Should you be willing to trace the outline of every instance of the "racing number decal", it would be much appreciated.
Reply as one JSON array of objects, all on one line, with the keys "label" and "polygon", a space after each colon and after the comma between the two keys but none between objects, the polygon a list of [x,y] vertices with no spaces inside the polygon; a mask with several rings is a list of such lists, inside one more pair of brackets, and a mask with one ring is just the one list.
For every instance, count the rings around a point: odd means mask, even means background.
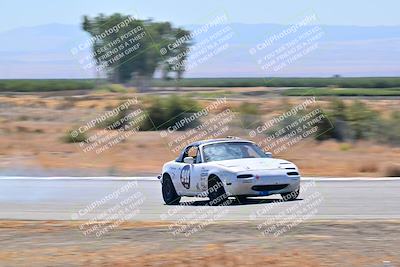
[{"label": "racing number decal", "polygon": [[181,182],[184,187],[184,188],[189,189],[190,187],[190,165],[187,165],[183,167],[181,172],[180,177]]}]

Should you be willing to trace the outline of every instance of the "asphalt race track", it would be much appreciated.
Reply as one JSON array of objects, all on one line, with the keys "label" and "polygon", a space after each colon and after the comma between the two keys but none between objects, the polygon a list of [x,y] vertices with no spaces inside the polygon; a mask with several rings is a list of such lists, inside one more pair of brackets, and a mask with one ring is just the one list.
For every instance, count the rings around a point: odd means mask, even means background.
[{"label": "asphalt race track", "polygon": [[400,219],[400,179],[371,180],[366,179],[340,180],[326,180],[320,179],[302,181],[302,191],[297,201],[289,202],[280,202],[280,195],[261,198],[253,198],[244,203],[239,203],[235,200],[231,200],[229,206],[215,207],[209,206],[207,199],[182,198],[181,205],[173,206],[164,205],[161,194],[161,187],[158,180],[147,178],[134,178],[129,180],[122,178],[99,178],[95,179],[75,178],[21,178],[1,177],[0,182],[0,219],[25,220],[85,220],[100,216],[100,218],[109,218],[123,209],[125,215],[128,220],[177,221],[175,220],[206,219],[202,214],[206,214],[215,220],[261,220],[273,216],[289,217],[295,214],[299,216],[308,216],[314,219],[350,219],[354,220],[377,219]]}]

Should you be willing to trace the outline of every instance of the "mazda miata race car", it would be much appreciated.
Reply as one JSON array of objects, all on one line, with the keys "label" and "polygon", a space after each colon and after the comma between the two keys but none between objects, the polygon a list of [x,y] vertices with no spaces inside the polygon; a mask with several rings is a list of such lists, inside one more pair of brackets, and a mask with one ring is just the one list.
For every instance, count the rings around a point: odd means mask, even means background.
[{"label": "mazda miata race car", "polygon": [[182,196],[203,197],[209,197],[211,203],[218,205],[232,196],[237,198],[241,202],[245,201],[246,197],[265,196],[279,193],[286,202],[298,198],[300,187],[300,175],[296,165],[286,160],[272,158],[272,154],[264,151],[254,143],[247,140],[235,138],[222,138],[195,142],[184,148],[178,158],[164,164],[161,175],[157,178],[161,180],[163,199],[167,205],[178,204]]}]

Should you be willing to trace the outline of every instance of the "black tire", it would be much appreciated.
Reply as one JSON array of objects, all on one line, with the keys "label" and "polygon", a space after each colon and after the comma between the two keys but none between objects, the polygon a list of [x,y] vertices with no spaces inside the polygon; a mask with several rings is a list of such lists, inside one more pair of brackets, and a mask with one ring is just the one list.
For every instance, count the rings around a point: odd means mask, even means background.
[{"label": "black tire", "polygon": [[281,194],[282,197],[284,201],[291,201],[295,200],[299,196],[300,190],[301,189],[297,189],[297,190],[287,193]]},{"label": "black tire", "polygon": [[247,197],[245,196],[236,196],[236,198],[240,204],[246,203],[247,199]]},{"label": "black tire", "polygon": [[210,200],[210,205],[218,205],[216,206],[223,204],[228,198],[225,191],[223,184],[220,179],[216,176],[212,176],[209,178],[208,185],[208,196]]},{"label": "black tire", "polygon": [[171,179],[168,175],[164,177],[162,183],[162,193],[165,204],[170,205],[176,205],[180,203],[181,197],[177,194]]}]

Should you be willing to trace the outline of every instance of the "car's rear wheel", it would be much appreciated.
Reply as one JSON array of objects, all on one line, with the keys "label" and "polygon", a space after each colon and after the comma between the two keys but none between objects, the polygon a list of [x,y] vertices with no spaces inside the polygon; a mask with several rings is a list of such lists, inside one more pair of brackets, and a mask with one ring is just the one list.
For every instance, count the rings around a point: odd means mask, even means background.
[{"label": "car's rear wheel", "polygon": [[210,205],[220,205],[224,203],[228,198],[225,191],[223,184],[219,178],[214,175],[209,178],[208,185],[208,194],[210,201]]},{"label": "car's rear wheel", "polygon": [[162,185],[162,193],[164,201],[167,205],[175,205],[180,203],[181,197],[177,194],[172,181],[168,174],[163,178]]},{"label": "car's rear wheel", "polygon": [[287,193],[281,194],[282,197],[284,201],[292,201],[296,199],[299,195],[300,189],[297,189],[297,190]]}]

